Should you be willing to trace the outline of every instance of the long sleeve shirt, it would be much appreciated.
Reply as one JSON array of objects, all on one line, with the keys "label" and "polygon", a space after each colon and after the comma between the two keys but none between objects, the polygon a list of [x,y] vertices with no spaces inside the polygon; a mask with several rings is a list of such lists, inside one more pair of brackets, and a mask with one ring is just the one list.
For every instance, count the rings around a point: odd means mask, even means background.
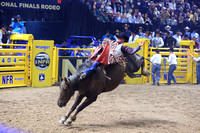
[{"label": "long sleeve shirt", "polygon": [[128,43],[135,43],[135,40],[139,38],[139,36],[138,35],[132,36],[132,34],[129,38]]},{"label": "long sleeve shirt", "polygon": [[162,38],[160,37],[157,37],[153,38],[152,42],[152,46],[155,47],[163,47],[164,46],[164,42]]},{"label": "long sleeve shirt", "polygon": [[193,56],[193,60],[197,62],[196,66],[197,65],[200,65],[200,56],[196,58],[194,57]]},{"label": "long sleeve shirt", "polygon": [[176,65],[177,63],[177,58],[175,54],[173,53],[172,53],[168,56],[170,57],[166,60],[169,62],[169,65]]},{"label": "long sleeve shirt", "polygon": [[161,64],[161,60],[162,56],[161,55],[156,53],[157,54],[155,54],[151,57],[150,62],[154,64]]},{"label": "long sleeve shirt", "polygon": [[13,33],[20,33],[21,35],[22,31],[22,26],[23,28],[24,24],[21,20],[19,23],[12,22],[11,27],[12,25],[13,31]]}]

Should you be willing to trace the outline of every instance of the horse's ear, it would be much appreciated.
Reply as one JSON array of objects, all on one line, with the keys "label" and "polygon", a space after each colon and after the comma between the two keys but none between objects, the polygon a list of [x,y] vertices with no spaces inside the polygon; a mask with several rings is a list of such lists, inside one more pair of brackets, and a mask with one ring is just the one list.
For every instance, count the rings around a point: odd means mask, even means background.
[{"label": "horse's ear", "polygon": [[62,76],[61,78],[60,76],[59,78],[62,83],[63,79]]},{"label": "horse's ear", "polygon": [[69,85],[67,84],[69,84],[69,80],[65,77],[64,78],[65,84]]}]

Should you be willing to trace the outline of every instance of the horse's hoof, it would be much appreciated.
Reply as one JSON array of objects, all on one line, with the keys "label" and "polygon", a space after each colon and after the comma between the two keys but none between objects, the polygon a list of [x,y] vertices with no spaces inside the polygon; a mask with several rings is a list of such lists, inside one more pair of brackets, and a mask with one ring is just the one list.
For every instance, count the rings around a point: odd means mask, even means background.
[{"label": "horse's hoof", "polygon": [[71,117],[71,120],[74,121],[76,120],[76,117]]},{"label": "horse's hoof", "polygon": [[61,120],[58,121],[59,124],[63,125],[65,121],[61,119]]},{"label": "horse's hoof", "polygon": [[72,119],[70,118],[68,118],[67,121],[63,122],[65,123],[63,124],[67,126],[72,124]]},{"label": "horse's hoof", "polygon": [[66,126],[68,126],[72,124],[72,121],[65,121],[64,124]]}]

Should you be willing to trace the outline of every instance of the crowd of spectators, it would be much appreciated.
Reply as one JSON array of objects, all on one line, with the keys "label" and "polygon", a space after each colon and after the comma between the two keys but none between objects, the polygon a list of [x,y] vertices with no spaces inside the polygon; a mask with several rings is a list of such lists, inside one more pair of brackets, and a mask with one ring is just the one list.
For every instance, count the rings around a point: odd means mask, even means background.
[{"label": "crowd of spectators", "polygon": [[87,5],[92,12],[97,18],[99,20],[105,22],[127,23],[137,24],[156,25],[168,25],[172,26],[173,25],[177,25],[185,27],[187,26],[191,28],[200,25],[200,18],[199,20],[200,14],[199,1],[197,0],[163,0],[80,0]]},{"label": "crowd of spectators", "polygon": [[[134,42],[134,38],[148,38],[151,42],[151,46],[160,47],[179,47],[179,42],[182,40],[194,40],[196,44],[194,48],[200,48],[199,43],[199,32],[197,27],[200,27],[200,8],[199,6],[200,2],[197,0],[190,0],[192,1],[186,0],[80,0],[86,4],[91,11],[97,18],[99,20],[103,22],[125,23],[123,30],[120,32],[125,32],[126,35],[133,39],[128,42]],[[141,26],[137,32],[135,29],[131,29],[127,30],[128,24],[136,24],[153,25],[158,28],[154,31],[150,31],[146,30],[145,32]],[[176,29],[171,29],[171,27],[176,27]],[[160,27],[165,27],[164,29],[160,29]]]},{"label": "crowd of spectators", "polygon": [[128,24],[124,24],[122,31],[119,31],[117,28],[113,36],[108,30],[106,33],[102,38],[101,41],[105,38],[108,38],[112,40],[116,40],[118,35],[122,32],[128,37],[129,37],[128,43],[135,43],[136,39],[141,38],[145,38],[150,40],[150,47],[155,47],[160,48],[158,47],[171,48],[175,48],[173,47],[179,48],[180,46],[179,44],[181,40],[191,40],[195,42],[194,48],[199,49],[200,49],[199,36],[199,35],[196,31],[196,29],[190,31],[190,29],[187,25],[184,29],[184,32],[182,32],[178,29],[174,34],[171,30],[171,28],[168,24],[165,28],[164,32],[161,31],[159,27],[153,32],[151,32],[147,30],[145,30],[141,27],[140,26],[138,30],[130,30]]}]

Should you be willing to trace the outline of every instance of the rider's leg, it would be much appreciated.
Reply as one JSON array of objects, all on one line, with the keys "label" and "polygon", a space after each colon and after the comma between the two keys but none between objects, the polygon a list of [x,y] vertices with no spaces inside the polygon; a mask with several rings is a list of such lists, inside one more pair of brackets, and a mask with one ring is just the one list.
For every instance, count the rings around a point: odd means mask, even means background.
[{"label": "rider's leg", "polygon": [[82,79],[89,75],[90,75],[94,72],[95,72],[97,68],[101,65],[101,63],[97,61],[95,61],[92,65],[92,66],[88,68],[88,69],[83,72],[83,74],[81,74],[80,79]]}]

